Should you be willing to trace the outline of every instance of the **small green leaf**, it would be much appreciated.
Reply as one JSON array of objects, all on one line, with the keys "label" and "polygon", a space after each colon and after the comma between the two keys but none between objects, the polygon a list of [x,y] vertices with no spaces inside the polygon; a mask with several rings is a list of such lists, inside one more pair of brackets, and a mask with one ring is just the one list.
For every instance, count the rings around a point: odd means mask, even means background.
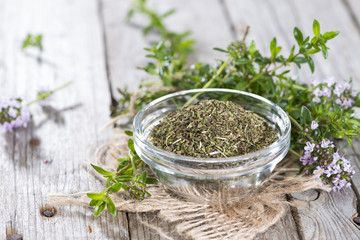
[{"label": "small green leaf", "polygon": [[334,138],[340,139],[344,138],[345,135],[343,131],[333,130],[332,129],[331,134],[332,134]]},{"label": "small green leaf", "polygon": [[111,187],[108,189],[114,193],[119,191],[122,187],[124,185],[121,183],[117,183],[115,184]]},{"label": "small green leaf", "polygon": [[125,130],[125,134],[132,137],[133,136],[133,132],[129,130]]},{"label": "small green leaf", "polygon": [[295,46],[294,44],[291,50],[290,54],[288,58],[288,60],[291,60],[292,59],[294,55]]},{"label": "small green leaf", "polygon": [[114,176],[117,174],[114,172],[112,172],[105,170],[102,168],[98,166],[91,164],[92,167],[99,173],[105,176]]},{"label": "small green leaf", "polygon": [[153,178],[147,178],[145,183],[148,184],[155,184],[159,181],[157,179]]},{"label": "small green leaf", "polygon": [[332,32],[327,32],[323,34],[324,41],[325,39],[326,41],[334,38],[341,32],[338,31],[330,31]]},{"label": "small green leaf", "polygon": [[96,207],[95,206],[94,212],[94,216],[97,217],[99,216],[104,209],[106,205],[107,204],[103,201],[101,201],[101,203],[100,201]]},{"label": "small green leaf", "polygon": [[249,51],[251,56],[254,57],[256,52],[256,47],[255,42],[256,41],[252,40],[250,46],[249,47]]},{"label": "small green leaf", "polygon": [[318,21],[316,20],[314,20],[313,23],[313,31],[316,38],[319,38],[320,34],[320,25]]},{"label": "small green leaf", "polygon": [[299,46],[300,46],[302,45],[304,41],[303,40],[303,36],[300,30],[296,27],[295,27],[293,32],[294,34],[294,36]]},{"label": "small green leaf", "polygon": [[87,193],[87,195],[90,199],[97,200],[103,199],[105,196],[105,194],[103,193]]},{"label": "small green leaf", "polygon": [[136,153],[134,146],[134,142],[133,139],[129,139],[128,142],[128,148],[134,153]]},{"label": "small green leaf", "polygon": [[164,13],[164,14],[160,17],[165,18],[175,13],[177,11],[174,9],[172,9]]},{"label": "small green leaf", "polygon": [[351,148],[352,146],[353,148],[353,142],[352,137],[346,136],[347,141]]},{"label": "small green leaf", "polygon": [[320,44],[320,45],[324,59],[327,59],[328,55],[328,53],[327,49],[328,49],[325,44],[321,43],[323,44]]},{"label": "small green leaf", "polygon": [[108,197],[107,208],[111,215],[114,217],[116,216],[117,211],[114,203],[110,197]]},{"label": "small green leaf", "polygon": [[147,176],[147,172],[145,171],[144,170],[140,176],[140,178],[144,183],[146,180]]},{"label": "small green leaf", "polygon": [[221,52],[227,53],[229,52],[225,50],[220,48],[215,47],[214,49],[213,47],[213,50]]},{"label": "small green leaf", "polygon": [[306,124],[311,123],[312,119],[311,113],[310,111],[307,107],[303,105],[301,108],[301,115],[300,113],[301,117],[300,119],[301,125],[302,125]]},{"label": "small green leaf", "polygon": [[274,59],[276,56],[276,50],[277,42],[275,36],[272,41],[270,43],[270,49],[271,55]]},{"label": "small green leaf", "polygon": [[314,62],[312,58],[306,55],[305,54],[305,59],[306,59],[312,73],[314,73],[315,69],[315,67]]},{"label": "small green leaf", "polygon": [[118,177],[116,177],[116,180],[119,182],[129,182],[133,180],[133,177],[130,175],[122,175]]},{"label": "small green leaf", "polygon": [[99,202],[101,200],[91,200],[89,204],[91,206],[96,206]]}]

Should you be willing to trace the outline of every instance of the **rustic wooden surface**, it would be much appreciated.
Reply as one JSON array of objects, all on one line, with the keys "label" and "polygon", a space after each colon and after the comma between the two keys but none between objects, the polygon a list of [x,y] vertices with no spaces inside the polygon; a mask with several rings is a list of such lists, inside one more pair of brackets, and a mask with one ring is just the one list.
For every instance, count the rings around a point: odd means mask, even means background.
[{"label": "rustic wooden surface", "polygon": [[[109,138],[109,132],[99,134],[98,130],[109,120],[109,108],[112,97],[117,97],[116,88],[127,86],[133,91],[146,75],[135,68],[146,63],[143,47],[149,46],[150,37],[144,38],[137,26],[127,24],[124,20],[130,1],[126,0],[79,0],[75,1],[47,0],[0,0],[0,96],[19,94],[31,99],[40,86],[56,87],[71,79],[75,82],[72,86],[56,95],[51,108],[43,109],[33,106],[34,123],[26,129],[17,130],[11,133],[2,133],[0,140],[0,239],[16,239],[15,236],[21,236],[25,239],[164,239],[139,222],[135,214],[121,213],[115,218],[106,213],[97,219],[92,218],[92,209],[72,206],[56,207],[56,214],[49,219],[40,214],[47,206],[46,196],[50,193],[67,193],[101,189],[101,185],[83,168],[83,161],[90,161],[95,148]],[[325,61],[317,58],[317,68],[314,76],[307,69],[300,71],[298,75],[301,81],[308,81],[311,77],[334,76],[339,81],[352,76],[356,87],[360,91],[360,4],[358,0],[308,0],[304,1],[284,0],[185,0],[179,1],[153,0],[154,5],[161,10],[176,8],[177,14],[168,19],[169,26],[176,30],[192,30],[196,43],[191,61],[199,60],[214,63],[214,58],[221,58],[222,54],[212,51],[213,47],[225,47],[230,41],[241,38],[246,25],[252,26],[248,38],[254,39],[261,50],[266,50],[272,37],[277,36],[279,44],[284,45],[284,51],[288,51],[293,42],[292,28],[296,25],[309,34],[313,19],[317,18],[325,30],[339,29],[342,34],[330,44],[329,59]],[[285,217],[266,232],[259,235],[257,239],[360,239],[360,227],[352,222],[352,218],[359,213],[360,165],[360,141],[356,141],[352,149],[342,142],[338,143],[352,162],[358,173],[354,178],[352,188],[338,193],[329,193],[314,191],[287,196],[290,201],[307,203],[305,207],[290,207]],[[39,61],[36,51],[20,52],[21,40],[29,33],[43,33],[45,50]],[[158,222],[155,214],[142,216],[153,222]],[[167,232],[172,233],[172,227],[164,225]],[[34,139],[40,140],[40,145],[35,144]]]}]

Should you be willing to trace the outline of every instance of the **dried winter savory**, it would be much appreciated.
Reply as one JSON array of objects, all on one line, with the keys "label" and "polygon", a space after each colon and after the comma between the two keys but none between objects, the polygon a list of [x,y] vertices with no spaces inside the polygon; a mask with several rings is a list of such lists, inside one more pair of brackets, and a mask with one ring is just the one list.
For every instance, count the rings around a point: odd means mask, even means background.
[{"label": "dried winter savory", "polygon": [[276,131],[260,116],[250,111],[245,110],[241,106],[229,101],[207,100],[203,100],[195,104],[170,113],[157,125],[153,129],[150,135],[150,140],[155,146],[170,152],[181,155],[203,158],[214,158],[238,156],[260,150],[270,145],[278,139]]}]

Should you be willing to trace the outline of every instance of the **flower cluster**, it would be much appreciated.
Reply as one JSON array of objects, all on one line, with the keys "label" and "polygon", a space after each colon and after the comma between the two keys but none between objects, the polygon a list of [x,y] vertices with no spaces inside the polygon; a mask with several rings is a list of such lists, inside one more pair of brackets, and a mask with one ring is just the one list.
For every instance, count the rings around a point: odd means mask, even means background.
[{"label": "flower cluster", "polygon": [[130,197],[134,199],[135,200],[143,200],[148,197],[148,193],[146,191],[147,186],[146,185],[142,180],[139,180],[139,182],[134,182],[134,184],[130,186],[128,191],[130,195]]},{"label": "flower cluster", "polygon": [[228,47],[227,49],[230,55],[234,56],[234,57],[236,56],[240,58],[245,56],[246,52],[246,45],[244,41],[235,41],[237,42],[232,42]]},{"label": "flower cluster", "polygon": [[321,142],[306,142],[306,146],[304,148],[304,156],[300,158],[300,160],[304,166],[307,174],[315,174],[323,169],[324,171],[319,177],[324,183],[332,186],[334,190],[339,190],[345,187],[350,187],[350,181],[355,172],[352,167],[350,162],[343,156],[338,153],[340,152],[335,152],[333,142],[324,138]]},{"label": "flower cluster", "polygon": [[313,97],[312,101],[320,104],[321,100],[333,102],[341,107],[347,109],[352,107],[355,102],[354,98],[357,96],[356,92],[352,90],[352,86],[350,82],[343,82],[335,83],[334,78],[328,78],[323,81],[316,80],[312,80],[313,89],[312,93]]},{"label": "flower cluster", "polygon": [[31,116],[30,112],[27,107],[22,105],[23,100],[19,97],[15,97],[17,98],[9,98],[2,101],[0,101],[0,127],[1,127],[7,131],[12,130],[10,129],[21,127],[25,127],[30,120]]}]

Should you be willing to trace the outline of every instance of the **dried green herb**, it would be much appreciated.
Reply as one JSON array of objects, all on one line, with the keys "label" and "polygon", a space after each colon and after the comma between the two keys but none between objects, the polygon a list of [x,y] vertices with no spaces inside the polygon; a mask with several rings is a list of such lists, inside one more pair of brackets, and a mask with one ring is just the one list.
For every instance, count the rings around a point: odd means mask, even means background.
[{"label": "dried green herb", "polygon": [[262,117],[250,111],[244,110],[241,106],[229,101],[207,100],[203,100],[195,104],[184,107],[181,109],[170,113],[157,125],[153,129],[150,135],[150,140],[154,145],[167,151],[181,155],[204,158],[213,158],[237,156],[253,152],[262,149],[277,140],[277,133]]}]

